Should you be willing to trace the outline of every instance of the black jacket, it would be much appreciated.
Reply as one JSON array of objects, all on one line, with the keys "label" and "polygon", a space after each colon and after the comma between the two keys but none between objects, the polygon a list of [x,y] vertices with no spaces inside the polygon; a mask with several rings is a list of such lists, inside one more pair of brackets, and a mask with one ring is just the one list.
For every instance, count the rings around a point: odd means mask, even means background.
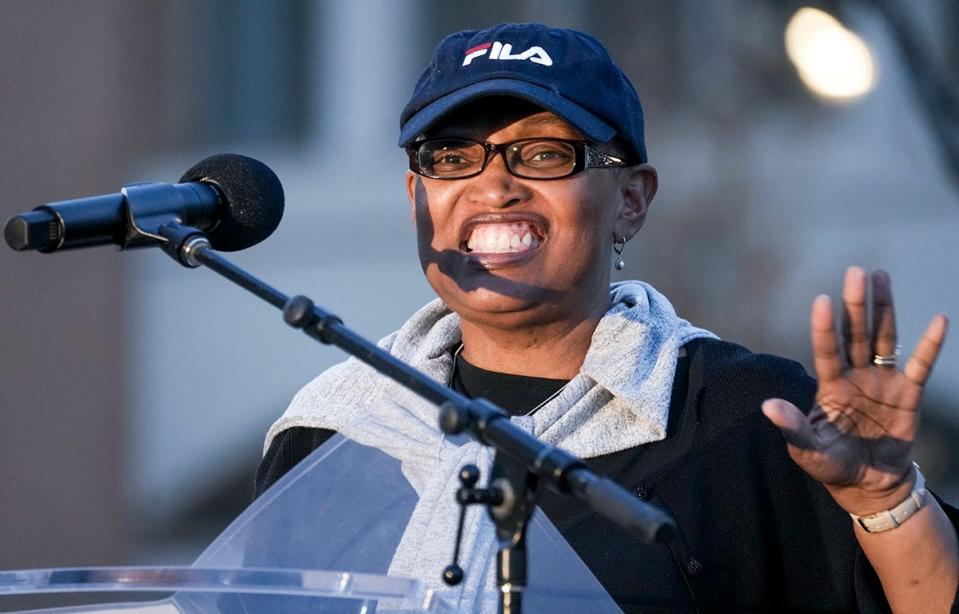
[{"label": "black jacket", "polygon": [[[668,548],[645,545],[576,501],[550,492],[540,492],[540,506],[624,611],[795,612],[882,612],[889,611],[877,578],[855,539],[849,515],[839,508],[821,485],[807,476],[789,457],[782,434],[759,411],[766,398],[785,398],[801,408],[811,407],[817,384],[797,363],[769,355],[756,354],[731,343],[699,339],[687,345],[687,357],[681,359],[673,389],[667,438],[641,447],[587,460],[592,469],[619,482],[638,496],[670,511],[681,531]],[[259,494],[332,434],[328,431],[295,427],[278,435],[258,469],[256,490]],[[959,524],[959,511],[943,505],[954,525]]]}]

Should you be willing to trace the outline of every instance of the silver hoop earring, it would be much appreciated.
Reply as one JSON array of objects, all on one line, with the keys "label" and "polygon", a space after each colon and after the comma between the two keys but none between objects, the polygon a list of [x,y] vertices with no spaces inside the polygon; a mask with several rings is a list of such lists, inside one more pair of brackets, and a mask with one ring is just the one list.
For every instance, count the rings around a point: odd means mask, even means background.
[{"label": "silver hoop earring", "polygon": [[623,250],[627,241],[625,236],[620,240],[616,239],[614,234],[614,239],[612,247],[613,251],[617,254],[617,258],[614,264],[615,269],[618,271],[624,269],[626,265],[622,255]]}]

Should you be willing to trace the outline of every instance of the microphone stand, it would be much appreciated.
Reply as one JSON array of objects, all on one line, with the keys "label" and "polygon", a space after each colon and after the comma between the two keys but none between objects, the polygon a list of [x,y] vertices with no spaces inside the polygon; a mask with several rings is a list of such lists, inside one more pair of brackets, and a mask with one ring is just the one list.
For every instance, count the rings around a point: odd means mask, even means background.
[{"label": "microphone stand", "polygon": [[162,249],[181,265],[190,268],[205,266],[281,310],[285,321],[321,343],[338,347],[440,407],[439,427],[448,434],[468,432],[476,440],[495,449],[497,457],[509,457],[501,476],[497,476],[496,463],[490,486],[484,489],[473,488],[480,477],[475,466],[465,466],[459,474],[462,486],[456,495],[461,511],[453,564],[444,571],[444,581],[454,586],[462,580],[463,572],[456,563],[467,505],[478,503],[487,505],[495,525],[498,539],[497,578],[500,589],[500,611],[511,614],[521,613],[523,592],[527,584],[525,531],[534,506],[536,488],[541,483],[582,500],[595,511],[613,521],[648,543],[668,541],[675,533],[676,525],[670,516],[663,511],[638,499],[614,482],[590,471],[580,459],[540,440],[512,424],[504,410],[484,399],[470,399],[425,375],[349,329],[339,317],[316,305],[306,296],[289,297],[228,261],[212,249],[210,242],[200,230],[172,222],[160,226],[158,232]]}]

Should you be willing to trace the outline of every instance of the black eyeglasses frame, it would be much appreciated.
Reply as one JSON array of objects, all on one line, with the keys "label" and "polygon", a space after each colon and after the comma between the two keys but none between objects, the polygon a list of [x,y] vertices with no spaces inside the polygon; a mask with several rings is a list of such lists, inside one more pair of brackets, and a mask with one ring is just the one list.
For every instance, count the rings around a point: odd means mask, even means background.
[{"label": "black eyeglasses frame", "polygon": [[[425,177],[441,180],[456,180],[474,177],[482,173],[496,154],[501,154],[507,170],[510,174],[519,178],[543,181],[565,179],[578,174],[589,168],[621,168],[633,165],[620,158],[602,151],[583,141],[552,137],[529,137],[499,144],[458,137],[440,137],[415,141],[405,147],[409,158],[409,167],[412,172]],[[518,173],[510,166],[510,160],[506,153],[509,148],[519,144],[542,141],[566,143],[573,148],[575,158],[573,166],[569,173],[554,177],[529,176]],[[479,169],[468,174],[455,176],[438,176],[424,172],[419,162],[419,150],[422,145],[434,141],[462,141],[463,143],[479,145],[484,148],[484,160]]]}]

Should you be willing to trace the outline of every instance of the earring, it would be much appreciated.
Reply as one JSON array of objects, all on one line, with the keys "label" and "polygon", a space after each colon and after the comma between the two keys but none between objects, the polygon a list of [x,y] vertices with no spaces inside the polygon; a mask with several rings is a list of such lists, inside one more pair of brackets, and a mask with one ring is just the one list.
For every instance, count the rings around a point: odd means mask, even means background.
[{"label": "earring", "polygon": [[618,271],[624,269],[626,265],[622,255],[626,242],[625,236],[620,240],[616,239],[614,234],[614,239],[612,247],[613,251],[617,254],[617,258],[614,264],[615,269]]}]

